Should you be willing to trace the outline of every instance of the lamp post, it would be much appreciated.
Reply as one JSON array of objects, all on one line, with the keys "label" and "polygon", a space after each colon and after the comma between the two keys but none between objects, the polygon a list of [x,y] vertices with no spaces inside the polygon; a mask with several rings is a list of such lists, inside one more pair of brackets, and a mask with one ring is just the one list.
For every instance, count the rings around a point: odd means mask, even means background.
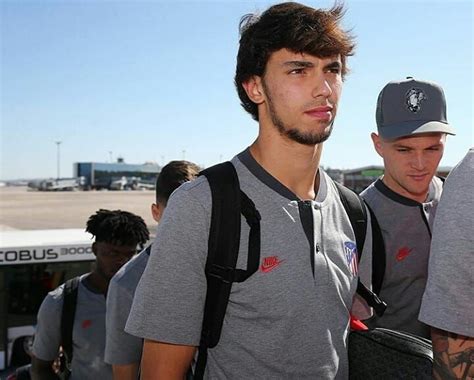
[{"label": "lamp post", "polygon": [[63,141],[56,141],[57,149],[57,179],[61,178],[60,177],[60,146],[62,142]]}]

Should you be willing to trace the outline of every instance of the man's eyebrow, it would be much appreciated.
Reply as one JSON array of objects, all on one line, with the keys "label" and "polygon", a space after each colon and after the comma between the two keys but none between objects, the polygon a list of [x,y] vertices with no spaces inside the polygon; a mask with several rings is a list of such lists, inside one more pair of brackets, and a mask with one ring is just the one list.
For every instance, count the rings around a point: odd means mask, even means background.
[{"label": "man's eyebrow", "polygon": [[283,63],[283,66],[288,67],[290,67],[295,68],[293,67],[302,68],[310,68],[314,67],[314,64],[312,62],[306,61],[287,61]]},{"label": "man's eyebrow", "polygon": [[338,60],[334,60],[336,61],[331,62],[324,66],[326,67],[323,68],[328,69],[341,68],[342,65],[340,61]]},{"label": "man's eyebrow", "polygon": [[393,145],[393,147],[398,148],[412,149],[413,148],[407,145],[402,142],[394,142]]}]

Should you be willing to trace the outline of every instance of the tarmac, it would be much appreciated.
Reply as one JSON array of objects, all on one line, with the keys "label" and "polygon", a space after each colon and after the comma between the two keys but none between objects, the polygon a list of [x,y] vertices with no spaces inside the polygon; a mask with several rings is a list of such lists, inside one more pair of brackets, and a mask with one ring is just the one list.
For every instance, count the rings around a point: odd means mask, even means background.
[{"label": "tarmac", "polygon": [[154,232],[156,228],[156,223],[152,218],[150,208],[155,198],[155,192],[151,190],[131,191],[80,191],[58,192],[43,192],[29,189],[25,187],[0,187],[0,231],[13,230],[32,230],[78,228],[85,228],[88,217],[101,208],[112,210],[119,209],[131,212],[142,217],[145,221],[150,231]]}]

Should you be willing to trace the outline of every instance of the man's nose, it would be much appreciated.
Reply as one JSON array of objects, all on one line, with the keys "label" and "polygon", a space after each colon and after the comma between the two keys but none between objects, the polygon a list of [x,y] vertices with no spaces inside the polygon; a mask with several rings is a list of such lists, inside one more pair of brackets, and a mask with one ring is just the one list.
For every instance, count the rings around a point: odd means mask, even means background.
[{"label": "man's nose", "polygon": [[421,153],[417,153],[419,154],[415,154],[411,162],[413,168],[418,169],[416,170],[421,170],[425,168],[425,158],[423,154]]},{"label": "man's nose", "polygon": [[327,98],[331,96],[333,91],[331,86],[327,79],[322,75],[316,79],[312,94],[314,98],[321,96]]}]

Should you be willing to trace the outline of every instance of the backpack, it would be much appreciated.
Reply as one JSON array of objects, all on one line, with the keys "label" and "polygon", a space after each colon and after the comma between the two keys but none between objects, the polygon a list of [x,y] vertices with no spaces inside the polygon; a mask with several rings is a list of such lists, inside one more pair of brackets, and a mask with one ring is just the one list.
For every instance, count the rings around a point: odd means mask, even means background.
[{"label": "backpack", "polygon": [[407,379],[428,380],[432,379],[433,354],[431,341],[427,339],[405,332],[382,328],[376,328],[368,330],[351,331],[348,338],[349,380],[376,380],[380,379],[391,380]]},{"label": "backpack", "polygon": [[75,277],[65,282],[63,293],[63,304],[61,318],[61,346],[63,351],[60,355],[60,379],[69,379],[71,372],[71,366],[73,354],[73,326],[74,322],[80,277]]},{"label": "backpack", "polygon": [[[207,291],[204,310],[203,324],[194,375],[194,379],[202,379],[204,374],[207,360],[207,349],[215,347],[219,340],[233,282],[243,282],[258,270],[260,259],[260,215],[253,202],[240,188],[237,174],[235,168],[231,162],[225,162],[203,170],[200,174],[206,176],[210,186],[212,199],[212,206],[207,259],[205,269],[207,284]],[[367,215],[364,203],[356,193],[335,182],[340,198],[348,216],[355,235],[359,261],[362,253],[366,235]],[[236,269],[240,240],[242,214],[250,228],[249,235],[247,269]],[[357,290],[360,296],[375,310],[378,315],[382,315],[386,307],[385,303],[379,299],[375,293],[365,287],[359,280]],[[374,215],[371,211],[371,223],[373,230],[373,251],[384,250],[383,240]],[[385,253],[379,258],[373,260],[373,277],[377,282],[378,289],[380,289],[385,263]]]}]

